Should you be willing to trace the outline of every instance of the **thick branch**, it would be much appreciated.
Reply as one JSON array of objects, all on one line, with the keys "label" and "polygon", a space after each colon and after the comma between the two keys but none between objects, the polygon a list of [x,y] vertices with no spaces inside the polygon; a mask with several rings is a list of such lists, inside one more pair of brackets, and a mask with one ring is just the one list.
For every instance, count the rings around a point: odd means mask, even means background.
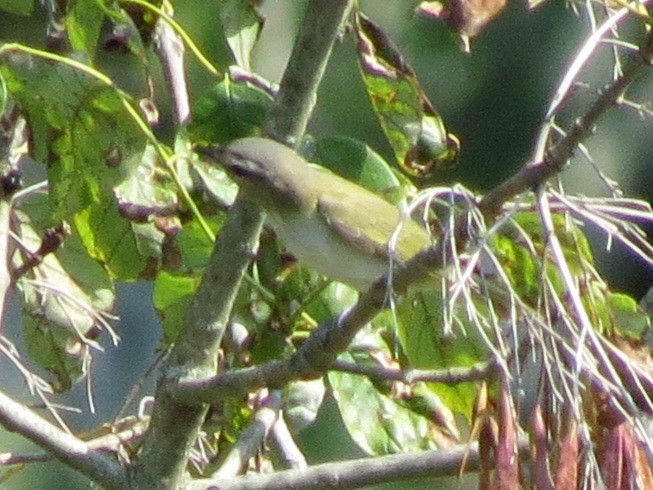
[{"label": "thick branch", "polygon": [[[140,488],[155,487],[176,488],[181,486],[190,449],[196,438],[206,412],[206,405],[199,404],[191,405],[182,400],[170,398],[168,383],[183,374],[190,379],[206,377],[215,372],[215,360],[242,277],[255,250],[263,219],[261,211],[239,195],[220,234],[199,288],[184,320],[179,338],[164,369],[164,377],[159,384],[151,420],[151,427],[144,441],[133,476],[134,486]],[[313,98],[322,75],[340,24],[352,0],[311,0],[300,36],[279,89],[279,97],[268,119],[266,134],[281,141],[299,141],[313,106]]]},{"label": "thick branch", "polygon": [[24,404],[18,403],[0,391],[0,423],[10,431],[14,431],[28,438],[46,450],[59,460],[82,473],[105,488],[114,488],[121,489],[127,487],[127,474],[119,463],[105,453],[90,448],[88,444],[72,435],[58,428],[26,408]]},{"label": "thick branch", "polygon": [[316,101],[317,90],[324,73],[331,50],[339,30],[352,5],[352,1],[314,0],[309,2],[298,38],[281,81],[279,91],[263,130],[264,134],[273,139],[296,147],[300,142]]},{"label": "thick branch", "polygon": [[[236,490],[256,488],[277,489],[299,488],[303,489],[322,488],[352,488],[388,482],[396,482],[410,478],[442,476],[457,476],[462,471],[476,471],[479,466],[479,455],[477,442],[454,447],[416,453],[401,454],[318,465],[306,469],[283,471],[270,474],[253,474],[234,479],[206,480],[197,480],[188,488],[195,490],[210,488],[219,488],[223,490]],[[520,457],[525,458],[529,454],[527,440],[521,440],[519,447]]]}]

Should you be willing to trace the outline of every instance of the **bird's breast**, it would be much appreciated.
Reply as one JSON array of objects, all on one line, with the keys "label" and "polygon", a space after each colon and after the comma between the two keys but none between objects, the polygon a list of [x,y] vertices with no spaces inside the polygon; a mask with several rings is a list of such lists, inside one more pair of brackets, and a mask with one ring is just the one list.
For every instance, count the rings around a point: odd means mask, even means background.
[{"label": "bird's breast", "polygon": [[331,279],[345,283],[360,291],[364,291],[387,270],[388,262],[381,257],[367,254],[353,245],[349,246],[335,231],[331,230],[329,226],[317,212],[313,211],[307,215],[293,218],[281,217],[275,213],[269,213],[267,217],[268,222],[274,229],[278,237],[287,249],[299,260],[301,264]]}]

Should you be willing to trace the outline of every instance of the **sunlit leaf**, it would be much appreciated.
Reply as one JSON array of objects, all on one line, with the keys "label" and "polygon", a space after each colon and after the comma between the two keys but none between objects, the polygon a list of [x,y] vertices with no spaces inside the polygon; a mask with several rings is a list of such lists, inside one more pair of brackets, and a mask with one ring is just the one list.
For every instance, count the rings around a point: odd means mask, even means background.
[{"label": "sunlit leaf", "polygon": [[[402,406],[390,396],[380,392],[368,378],[351,374],[332,371],[327,375],[344,423],[353,440],[368,454],[375,455],[434,449],[437,447],[432,436],[432,427],[427,419]],[[353,360],[349,355],[343,355],[340,359]]]},{"label": "sunlit leaf", "polygon": [[147,222],[154,216],[169,216],[177,212],[178,200],[175,184],[167,172],[163,172],[156,151],[152,146],[148,145],[142,153],[136,153],[130,156],[123,164],[123,181],[115,187],[114,191],[117,199],[119,212],[130,220],[137,222]]},{"label": "sunlit leaf", "polygon": [[104,6],[99,2],[87,0],[69,0],[66,5],[65,26],[71,46],[74,50],[82,51],[87,55],[89,60],[93,60],[100,32],[105,15],[104,12]]},{"label": "sunlit leaf", "polygon": [[200,160],[192,161],[193,167],[193,171],[197,173],[202,182],[203,187],[206,191],[216,202],[225,207],[230,206],[234,201],[238,191],[238,187],[228,176],[224,169],[217,165]]},{"label": "sunlit leaf", "polygon": [[51,200],[56,216],[61,219],[66,219],[88,206],[106,200],[112,200],[113,187],[122,179],[120,166],[135,153],[141,153],[145,147],[146,137],[127,113],[121,100],[113,89],[69,67],[14,53],[1,68],[8,82],[9,89],[27,115],[35,141],[44,142],[53,141],[50,148],[37,149],[36,159],[49,162],[48,169]]},{"label": "sunlit leaf", "polygon": [[[398,334],[404,351],[410,362],[411,367],[422,369],[430,369],[456,367],[468,367],[487,359],[487,350],[474,325],[468,324],[457,331],[445,333],[442,298],[439,291],[421,288],[412,292],[397,306],[397,324]],[[462,383],[455,386],[447,386],[443,384],[429,383],[428,385],[442,400],[449,409],[470,416],[476,391],[472,383]],[[460,321],[466,320],[466,316],[461,306],[459,313]]]},{"label": "sunlit leaf", "polygon": [[89,206],[74,216],[74,224],[86,249],[91,257],[103,264],[112,276],[117,279],[128,281],[137,280],[144,272],[148,264],[148,258],[141,255],[135,230],[134,225],[120,215],[114,202],[109,201],[104,204],[100,203]]},{"label": "sunlit leaf", "polygon": [[[69,220],[76,227],[82,242],[92,257],[104,264],[112,276],[124,280],[133,280],[139,277],[148,265],[150,258],[140,255],[138,234],[130,222],[120,215],[113,188],[122,182],[118,193],[123,199],[123,212],[129,199],[135,199],[134,187],[129,188],[130,178],[145,165],[152,176],[147,193],[144,192],[145,179],[140,174],[141,186],[137,188],[141,202],[146,197],[161,207],[170,207],[175,203],[169,187],[156,171],[152,158],[142,161],[146,137],[126,111],[123,102],[115,91],[90,77],[61,64],[51,63],[27,57],[11,57],[11,63],[3,66],[11,78],[10,89],[26,112],[32,126],[35,140],[53,141],[49,151],[42,158],[48,157],[49,196],[55,218]],[[138,220],[146,220],[146,212],[142,208]]]},{"label": "sunlit leaf", "polygon": [[158,275],[154,283],[153,303],[162,321],[166,345],[175,341],[177,337],[182,324],[183,317],[199,284],[200,279],[199,275],[194,277],[188,276],[175,275],[162,271]]},{"label": "sunlit leaf", "polygon": [[[650,325],[650,320],[633,299],[627,295],[611,291],[595,268],[593,256],[589,243],[578,225],[561,214],[553,214],[553,224],[565,259],[572,273],[576,278],[582,299],[593,326],[598,331],[606,334],[619,333],[635,339],[641,339]],[[505,275],[509,279],[511,287],[525,303],[535,307],[539,304],[544,293],[542,277],[543,272],[558,295],[565,295],[560,272],[547,249],[547,240],[543,233],[537,212],[521,212],[513,218],[513,226],[504,227],[492,240],[492,250]]]},{"label": "sunlit leaf", "polygon": [[612,313],[617,332],[622,335],[634,340],[641,340],[650,328],[650,318],[639,306],[637,302],[631,297],[622,293],[609,292],[607,300],[610,309]]},{"label": "sunlit leaf", "polygon": [[427,176],[437,168],[448,167],[456,163],[460,146],[457,138],[447,132],[443,121],[423,91],[412,68],[407,64],[394,44],[380,27],[359,12],[356,16],[356,31],[359,61],[364,82],[374,109],[398,162],[406,172],[413,176]]}]

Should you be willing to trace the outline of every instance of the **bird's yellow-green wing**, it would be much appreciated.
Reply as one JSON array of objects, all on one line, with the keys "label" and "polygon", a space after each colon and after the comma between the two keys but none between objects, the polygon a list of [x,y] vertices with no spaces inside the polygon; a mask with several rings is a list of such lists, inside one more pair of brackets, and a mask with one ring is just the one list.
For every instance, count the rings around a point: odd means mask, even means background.
[{"label": "bird's yellow-green wing", "polygon": [[[375,194],[351,183],[343,181],[342,186],[336,191],[321,195],[317,202],[317,212],[321,214],[333,232],[344,242],[352,244],[363,253],[383,257],[387,256],[388,242],[392,234],[400,223],[401,215],[395,207]],[[409,219],[403,225],[398,244],[400,260],[407,260],[429,244],[429,238],[427,232],[414,221]]]}]

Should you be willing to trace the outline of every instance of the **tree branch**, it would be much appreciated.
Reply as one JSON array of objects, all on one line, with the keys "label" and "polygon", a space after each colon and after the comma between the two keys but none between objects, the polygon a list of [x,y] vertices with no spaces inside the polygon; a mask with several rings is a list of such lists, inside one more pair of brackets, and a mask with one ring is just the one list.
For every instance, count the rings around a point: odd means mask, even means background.
[{"label": "tree branch", "polygon": [[[303,489],[320,488],[352,488],[375,484],[400,481],[410,478],[452,476],[457,476],[464,470],[474,471],[478,469],[480,460],[477,442],[418,453],[399,454],[317,465],[301,470],[292,470],[277,472],[270,474],[252,474],[234,479],[215,479],[194,481],[189,487],[190,490],[197,490],[209,488],[219,488],[223,490],[241,490],[255,488],[278,489],[299,488]],[[528,440],[524,439],[519,442],[519,458],[527,458],[529,454]]]},{"label": "tree branch", "polygon": [[7,429],[18,433],[34,442],[49,452],[56,458],[85,475],[105,488],[114,488],[121,489],[127,487],[127,476],[126,472],[119,463],[105,453],[91,448],[88,444],[74,436],[56,427],[30,410],[23,404],[17,402],[0,391],[0,422]]},{"label": "tree branch", "polygon": [[490,362],[481,362],[469,367],[453,367],[444,369],[424,370],[405,370],[363,365],[345,361],[337,360],[331,365],[330,370],[340,371],[352,374],[357,374],[373,378],[384,380],[400,381],[409,384],[421,382],[434,382],[455,385],[463,382],[476,381],[486,379],[495,371],[495,365]]},{"label": "tree branch", "polygon": [[175,118],[175,125],[179,126],[187,123],[190,117],[190,107],[184,67],[184,46],[180,39],[168,23],[160,19],[156,24],[154,32],[154,43],[164,68],[163,72],[169,87],[170,91]]},{"label": "tree branch", "polygon": [[264,135],[295,148],[300,142],[316,101],[317,90],[324,73],[331,50],[344,20],[349,13],[353,2],[341,0],[336,1],[322,0],[312,0],[308,5],[299,35],[281,81],[279,91],[263,129]]}]

